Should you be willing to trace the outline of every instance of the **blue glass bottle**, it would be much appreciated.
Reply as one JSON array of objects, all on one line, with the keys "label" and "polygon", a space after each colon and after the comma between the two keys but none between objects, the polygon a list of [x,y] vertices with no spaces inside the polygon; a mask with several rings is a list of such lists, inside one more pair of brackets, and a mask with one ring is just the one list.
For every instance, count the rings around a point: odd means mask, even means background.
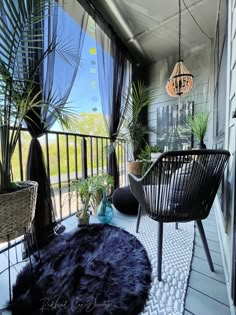
[{"label": "blue glass bottle", "polygon": [[113,209],[111,204],[106,197],[106,195],[104,192],[103,197],[103,198],[99,205],[97,212],[97,216],[98,220],[102,223],[110,223],[112,219],[114,214]]}]

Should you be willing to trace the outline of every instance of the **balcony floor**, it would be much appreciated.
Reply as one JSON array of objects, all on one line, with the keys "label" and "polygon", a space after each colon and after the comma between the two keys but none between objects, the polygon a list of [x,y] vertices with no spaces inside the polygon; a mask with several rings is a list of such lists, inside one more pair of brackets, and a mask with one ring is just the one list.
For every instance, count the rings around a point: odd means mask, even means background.
[{"label": "balcony floor", "polygon": [[[195,228],[195,240],[194,251],[190,275],[186,298],[184,315],[206,315],[230,315],[230,311],[224,273],[222,260],[214,213],[214,211],[212,211],[208,218],[203,222],[207,239],[215,269],[214,273],[210,271],[208,265],[198,231]],[[8,297],[8,273],[6,272],[0,275],[0,309],[3,308],[5,302]],[[125,227],[135,220],[136,220],[136,216],[128,216],[115,211],[115,215],[112,223],[121,227]],[[73,216],[64,221],[63,223],[66,227],[66,233],[77,226],[77,218]],[[11,269],[13,281],[23,264],[21,263]],[[0,255],[1,268],[7,264],[7,257],[5,253]],[[10,314],[10,312],[4,311],[4,315]],[[14,250],[11,255],[14,255]]]}]

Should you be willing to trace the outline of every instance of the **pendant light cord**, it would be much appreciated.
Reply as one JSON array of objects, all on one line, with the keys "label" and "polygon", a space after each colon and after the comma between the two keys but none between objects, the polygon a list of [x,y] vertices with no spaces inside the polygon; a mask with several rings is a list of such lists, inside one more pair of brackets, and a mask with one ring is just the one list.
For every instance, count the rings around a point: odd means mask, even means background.
[{"label": "pendant light cord", "polygon": [[179,0],[179,62],[181,59],[181,0]]},{"label": "pendant light cord", "polygon": [[[185,7],[188,12],[191,16],[195,23],[203,34],[211,41],[213,39],[205,32],[197,21],[196,19],[191,12],[185,2],[185,0],[182,0]],[[181,0],[179,0],[180,3]]]}]

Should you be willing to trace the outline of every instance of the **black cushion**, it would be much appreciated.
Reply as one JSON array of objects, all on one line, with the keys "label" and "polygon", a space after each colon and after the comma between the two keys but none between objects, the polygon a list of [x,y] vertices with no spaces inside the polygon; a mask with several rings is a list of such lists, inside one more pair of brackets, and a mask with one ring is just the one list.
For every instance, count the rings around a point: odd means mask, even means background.
[{"label": "black cushion", "polygon": [[198,193],[200,186],[195,187],[194,183],[193,178],[197,179],[198,177],[202,178],[206,176],[204,169],[201,164],[196,161],[192,161],[184,164],[180,168],[176,170],[171,179],[170,188],[170,203],[171,209],[178,210],[179,206],[183,207],[183,205],[187,206],[189,202],[194,203],[193,198],[199,198]]},{"label": "black cushion", "polygon": [[130,214],[134,215],[138,213],[138,208],[139,204],[138,202],[132,193],[129,186],[125,187],[117,188],[114,192],[112,196],[112,202],[116,209],[123,213]]}]

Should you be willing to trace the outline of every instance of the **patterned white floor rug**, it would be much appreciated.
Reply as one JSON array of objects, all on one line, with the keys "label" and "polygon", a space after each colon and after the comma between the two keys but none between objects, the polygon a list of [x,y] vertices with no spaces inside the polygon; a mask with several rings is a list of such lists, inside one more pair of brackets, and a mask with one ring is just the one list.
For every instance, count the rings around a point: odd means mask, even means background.
[{"label": "patterned white floor rug", "polygon": [[136,222],[132,223],[126,230],[137,237],[146,249],[152,266],[152,285],[150,290],[149,297],[142,315],[182,315],[184,311],[184,304],[193,252],[194,232],[194,222],[184,223],[179,223],[178,229],[176,231],[174,223],[164,223],[162,267],[162,280],[160,283],[157,278],[157,232],[158,226],[157,222],[146,216],[142,216],[139,228],[139,233],[135,233],[136,227]]}]

